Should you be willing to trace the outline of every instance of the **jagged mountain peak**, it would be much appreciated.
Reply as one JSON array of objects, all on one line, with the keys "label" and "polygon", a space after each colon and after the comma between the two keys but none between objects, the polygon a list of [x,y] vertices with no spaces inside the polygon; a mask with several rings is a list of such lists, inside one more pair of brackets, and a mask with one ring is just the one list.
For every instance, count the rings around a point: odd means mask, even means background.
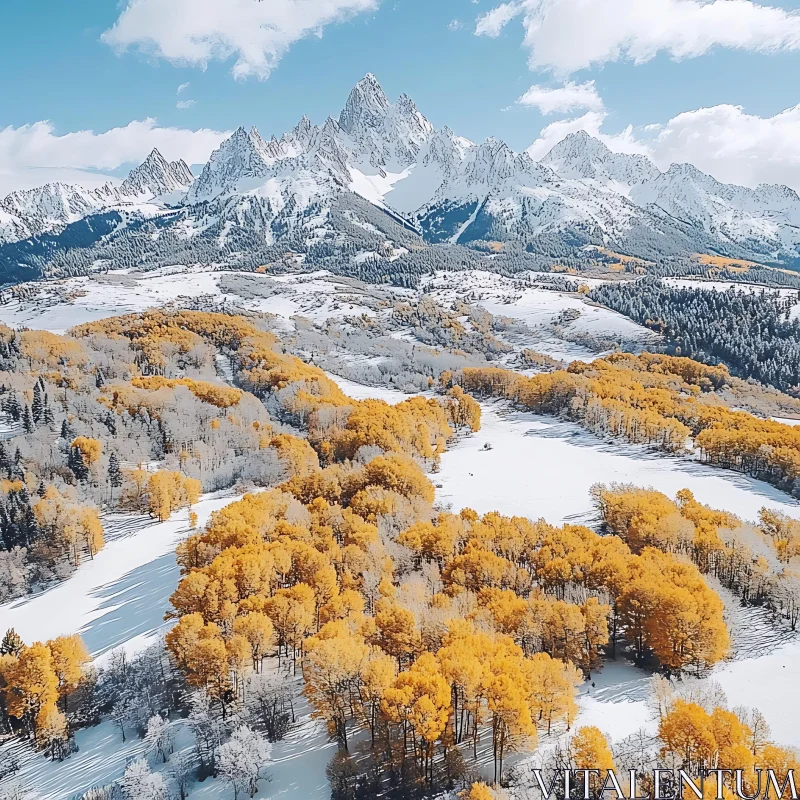
[{"label": "jagged mountain peak", "polygon": [[369,73],[353,87],[340,114],[317,126],[304,114],[294,127],[279,137],[263,138],[257,128],[239,127],[215,150],[196,181],[184,161],[168,162],[156,148],[122,185],[89,190],[56,183],[0,201],[0,242],[23,238],[45,230],[57,230],[78,218],[122,204],[134,207],[144,197],[161,201],[147,206],[161,213],[169,189],[180,188],[185,219],[213,218],[216,225],[239,227],[247,237],[256,231],[268,241],[277,241],[288,229],[301,230],[305,225],[328,226],[328,215],[342,192],[351,192],[413,223],[431,241],[500,237],[528,242],[540,236],[575,235],[613,243],[626,253],[625,242],[666,242],[664,252],[690,252],[718,241],[733,243],[740,251],[800,254],[800,198],[790,188],[770,185],[753,189],[723,184],[689,164],[674,164],[663,174],[645,155],[613,152],[604,140],[581,130],[564,137],[538,162],[528,152],[518,153],[496,136],[477,144],[456,134],[447,125],[436,130],[407,93],[390,102],[375,76]]},{"label": "jagged mountain peak", "polygon": [[177,192],[185,191],[194,179],[190,169],[182,159],[172,162],[168,162],[156,147],[154,148],[143,162],[139,166],[132,170],[120,186],[119,190],[122,195],[142,196],[153,198]]},{"label": "jagged mountain peak", "polygon": [[339,126],[352,135],[359,127],[378,128],[389,107],[389,102],[380,84],[372,73],[368,74],[356,84],[351,91],[345,106],[339,117]]},{"label": "jagged mountain peak", "polygon": [[255,127],[249,133],[241,125],[212,153],[200,176],[192,185],[187,196],[187,202],[192,203],[208,201],[221,194],[234,190],[242,178],[253,178],[263,176],[267,172],[269,160],[266,153],[267,146]]}]

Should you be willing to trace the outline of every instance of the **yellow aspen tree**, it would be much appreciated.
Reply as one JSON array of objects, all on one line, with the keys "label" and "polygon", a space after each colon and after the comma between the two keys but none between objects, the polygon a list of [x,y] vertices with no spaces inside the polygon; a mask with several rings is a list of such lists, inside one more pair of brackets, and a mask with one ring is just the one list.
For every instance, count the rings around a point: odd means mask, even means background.
[{"label": "yellow aspen tree", "polygon": [[67,696],[77,688],[83,676],[84,667],[92,660],[80,635],[75,634],[70,636],[61,636],[46,643],[51,652],[53,669],[58,679],[58,694],[64,705],[63,712],[67,714]]},{"label": "yellow aspen tree", "polygon": [[45,644],[38,642],[23,648],[16,661],[5,673],[5,679],[7,683],[6,700],[8,712],[11,716],[21,719],[33,736],[37,738],[38,725],[55,705],[58,699],[58,677],[55,673],[51,651]]}]

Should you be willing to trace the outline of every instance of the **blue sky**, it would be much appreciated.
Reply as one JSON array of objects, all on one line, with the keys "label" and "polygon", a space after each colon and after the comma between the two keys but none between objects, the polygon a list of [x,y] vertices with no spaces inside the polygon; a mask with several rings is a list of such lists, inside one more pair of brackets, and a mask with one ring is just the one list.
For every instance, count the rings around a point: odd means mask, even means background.
[{"label": "blue sky", "polygon": [[[255,124],[264,135],[281,134],[305,112],[317,123],[339,112],[352,85],[369,70],[376,74],[391,100],[405,90],[436,126],[445,124],[474,141],[494,135],[521,151],[538,139],[537,156],[562,133],[580,125],[604,137],[611,148],[647,152],[663,167],[669,160],[691,160],[724,180],[773,180],[800,164],[800,120],[775,117],[800,103],[800,0],[777,0],[767,7],[734,0],[740,20],[724,9],[724,16],[704,21],[721,0],[603,0],[595,21],[579,10],[580,0],[478,0],[178,0],[132,0],[119,4],[103,0],[31,0],[1,5],[0,13],[0,190],[28,181],[61,170],[95,170],[117,175],[153,142],[169,157],[198,161],[217,141],[212,133]],[[594,81],[592,104],[543,114],[541,108],[516,102],[533,84],[544,90]],[[79,140],[64,135],[79,131],[100,133],[149,119],[147,130]],[[252,37],[253,20],[237,23],[236,14],[253,14],[274,32],[264,38]],[[176,28],[167,15],[189,9],[201,21]],[[547,40],[531,41],[530,26],[543,28]],[[590,44],[597,50],[592,64],[580,63]],[[614,19],[613,30],[597,32],[606,18]],[[316,15],[316,25],[305,31],[302,20]],[[644,22],[636,4],[653,12]],[[341,9],[341,16],[329,19],[331,5]],[[718,108],[713,120],[699,111]],[[548,16],[530,21],[544,6]],[[721,144],[719,128],[731,129]],[[764,157],[770,168],[752,165]],[[763,155],[754,140],[765,140]],[[29,128],[47,120],[51,127]],[[483,19],[484,35],[475,35]]]}]

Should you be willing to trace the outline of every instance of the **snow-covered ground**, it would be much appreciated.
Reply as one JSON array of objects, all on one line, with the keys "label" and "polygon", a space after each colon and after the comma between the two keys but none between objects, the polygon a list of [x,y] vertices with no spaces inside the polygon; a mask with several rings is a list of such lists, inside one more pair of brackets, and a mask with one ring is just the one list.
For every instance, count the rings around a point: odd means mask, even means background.
[{"label": "snow-covered ground", "polygon": [[[482,429],[478,434],[461,440],[442,455],[440,472],[433,476],[439,502],[452,505],[455,511],[468,506],[481,513],[497,509],[503,513],[544,519],[554,524],[591,521],[594,514],[589,491],[593,483],[619,482],[654,488],[672,497],[682,488],[689,488],[700,502],[729,511],[747,520],[757,520],[759,508],[766,506],[800,518],[800,502],[768,484],[734,472],[703,465],[689,458],[673,457],[617,442],[607,443],[584,431],[577,424],[509,409],[503,402],[483,403]],[[482,449],[487,442],[493,447],[490,451]]]},{"label": "snow-covered ground", "polygon": [[[175,547],[189,532],[188,511],[177,512],[166,522],[158,523],[145,516],[115,514],[105,517],[106,545],[92,560],[85,560],[71,577],[38,593],[0,605],[0,628],[4,631],[12,626],[25,642],[42,641],[64,634],[80,633],[92,657],[97,658],[123,645],[130,653],[142,649],[171,625],[163,619],[170,596],[177,586],[179,570],[175,560]],[[229,492],[203,496],[193,508],[198,517],[198,525],[205,525],[211,514],[239,497]]]},{"label": "snow-covered ground", "polygon": [[790,418],[772,417],[771,420],[787,425],[792,426],[796,426],[800,425],[800,419]]},{"label": "snow-covered ground", "polygon": [[[800,747],[800,731],[797,726],[797,720],[800,715],[800,693],[791,690],[800,680],[800,641],[796,640],[782,645],[770,653],[756,657],[723,662],[713,669],[705,680],[718,682],[725,693],[729,708],[744,706],[759,709],[765,716],[770,727],[773,740],[784,746]],[[594,688],[588,682],[581,688],[580,711],[575,726],[596,725],[616,742],[642,728],[654,735],[658,725],[647,705],[649,674],[622,660],[605,664],[602,670],[593,676]]]},{"label": "snow-covered ground", "polygon": [[[564,311],[578,311],[580,316],[564,325],[567,339],[578,335],[624,342],[641,349],[658,340],[657,335],[616,312],[591,304],[578,295],[529,286],[542,276],[527,272],[513,279],[485,271],[441,272],[424,280],[419,291],[383,286],[374,288],[375,296],[366,298],[374,290],[351,285],[323,270],[307,273],[272,276],[196,267],[191,269],[166,268],[142,274],[127,270],[32,284],[34,293],[30,297],[0,305],[0,321],[12,327],[41,328],[60,334],[72,326],[117,314],[130,313],[206,297],[221,305],[277,315],[291,328],[291,318],[300,315],[320,324],[331,318],[375,315],[375,297],[412,300],[427,292],[445,306],[459,300],[482,305],[493,314],[518,319],[536,331],[531,341],[516,346],[529,346],[552,357],[565,360],[594,358],[598,354],[584,345],[557,336],[548,327]],[[225,292],[220,283],[241,276],[256,297]],[[413,334],[400,332],[395,336],[412,340]]]},{"label": "snow-covered ground", "polygon": [[[72,326],[114,315],[136,312],[202,296],[213,296],[215,300],[253,311],[275,314],[286,319],[299,314],[321,323],[331,317],[356,315],[372,313],[368,307],[355,302],[354,291],[330,279],[327,272],[272,277],[248,273],[196,269],[187,271],[138,273],[122,272],[72,278],[38,284],[39,292],[31,299],[14,300],[0,307],[0,322],[16,328],[27,327],[61,333]],[[221,279],[237,275],[245,275],[252,280],[263,276],[265,285],[279,285],[279,291],[270,296],[247,299],[235,294],[226,294],[220,287]]]},{"label": "snow-covered ground", "polygon": [[374,399],[381,399],[392,405],[394,405],[414,395],[404,393],[398,390],[385,387],[378,387],[366,386],[330,373],[326,372],[327,376],[334,381],[347,396],[355,400]]},{"label": "snow-covered ground", "polygon": [[[603,441],[580,428],[577,424],[510,408],[504,401],[482,402],[481,431],[457,441],[442,455],[440,470],[431,477],[437,488],[437,501],[458,511],[467,506],[481,513],[497,510],[504,514],[541,518],[553,524],[592,522],[595,514],[589,491],[593,483],[629,483],[653,488],[673,497],[680,489],[689,488],[700,502],[736,514],[744,520],[756,521],[763,506],[800,518],[800,501],[766,483],[732,471],[708,466],[687,457],[673,457],[635,445]],[[384,387],[368,387],[328,373],[344,392],[355,399],[378,398],[394,404],[412,395]]]}]

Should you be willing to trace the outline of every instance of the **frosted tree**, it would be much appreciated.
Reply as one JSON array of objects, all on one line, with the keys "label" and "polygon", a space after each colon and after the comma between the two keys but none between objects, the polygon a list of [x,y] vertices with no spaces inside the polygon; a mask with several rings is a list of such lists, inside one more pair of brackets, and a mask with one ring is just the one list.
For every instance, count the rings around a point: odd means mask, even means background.
[{"label": "frosted tree", "polygon": [[251,799],[257,791],[259,781],[264,778],[264,770],[270,754],[270,745],[262,736],[245,725],[238,728],[234,731],[229,741],[217,748],[216,760],[217,774],[233,786],[235,799],[239,797],[239,792],[246,792]]},{"label": "frosted tree", "polygon": [[210,701],[206,692],[199,690],[192,694],[190,699],[191,709],[189,717],[189,723],[195,735],[197,753],[199,758],[200,764],[201,777],[212,773],[215,766],[215,755],[223,740],[225,731],[222,721],[214,714]]},{"label": "frosted tree", "polygon": [[188,751],[184,750],[176,754],[172,760],[169,770],[169,780],[180,800],[186,800],[189,792],[189,787],[192,782],[196,764],[196,760],[192,751]]},{"label": "frosted tree", "polygon": [[158,714],[153,716],[148,720],[147,729],[145,736],[145,745],[148,753],[154,754],[156,757],[161,758],[162,762],[166,763],[173,750],[174,738],[174,733],[168,721]]},{"label": "frosted tree", "polygon": [[125,800],[168,800],[169,797],[166,784],[161,774],[152,772],[146,760],[140,758],[129,763],[121,780],[122,793]]}]

